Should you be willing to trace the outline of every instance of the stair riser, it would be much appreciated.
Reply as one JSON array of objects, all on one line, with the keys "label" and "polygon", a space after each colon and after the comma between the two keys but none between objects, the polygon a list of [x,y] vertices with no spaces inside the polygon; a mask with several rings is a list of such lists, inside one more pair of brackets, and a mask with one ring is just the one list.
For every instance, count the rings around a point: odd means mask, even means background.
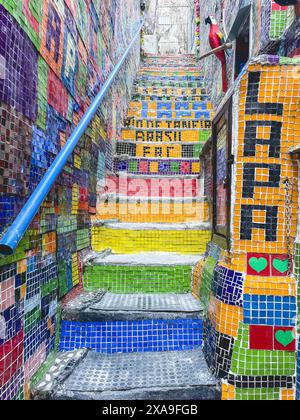
[{"label": "stair riser", "polygon": [[183,59],[173,59],[169,62],[164,59],[154,59],[156,60],[148,59],[142,63],[144,67],[145,65],[145,68],[151,68],[156,67],[168,69],[169,67],[170,69],[177,68],[175,69],[182,68],[188,68],[193,67],[194,69],[197,65],[196,61],[193,59],[185,58]]},{"label": "stair riser", "polygon": [[118,265],[104,266],[95,265],[91,267],[86,267],[84,271],[84,289],[90,291],[104,290],[114,293],[187,293],[191,290],[191,283],[193,266],[122,266]]},{"label": "stair riser", "polygon": [[209,102],[205,103],[201,102],[195,102],[191,103],[188,101],[184,101],[177,103],[170,101],[150,101],[136,102],[132,101],[129,106],[129,110],[155,110],[160,111],[164,110],[171,111],[178,111],[182,110],[186,111],[191,110],[189,111],[211,110],[213,105]]},{"label": "stair riser", "polygon": [[184,143],[186,144],[165,142],[164,143],[150,142],[120,141],[116,145],[116,156],[121,157],[127,156],[137,158],[144,158],[171,159],[169,158],[178,159],[197,159],[202,149],[204,142],[199,144],[199,140],[192,143]]},{"label": "stair riser", "polygon": [[157,95],[153,94],[151,95],[147,94],[143,95],[139,94],[134,94],[132,98],[132,100],[136,102],[140,101],[142,102],[146,101],[159,102],[166,101],[175,103],[184,101],[193,102],[193,101],[198,102],[209,103],[209,97],[205,95],[201,96],[197,96],[191,97],[187,95],[170,96],[166,94]]},{"label": "stair riser", "polygon": [[157,79],[149,81],[145,80],[142,80],[136,81],[136,86],[140,87],[153,88],[170,88],[172,89],[177,88],[181,89],[184,88],[195,89],[193,88],[200,89],[206,89],[205,85],[201,82],[193,81],[177,81],[173,82],[168,80],[159,80]]},{"label": "stair riser", "polygon": [[203,77],[201,73],[197,67],[192,65],[188,66],[183,69],[179,69],[178,67],[173,67],[171,66],[167,68],[167,69],[162,66],[157,66],[153,65],[155,66],[148,66],[142,67],[142,69],[137,73],[140,74],[162,75],[175,76],[186,76],[191,74],[194,75],[194,74],[200,77]]},{"label": "stair riser", "polygon": [[99,202],[97,208],[97,218],[103,220],[111,220],[115,219],[125,223],[187,223],[191,222],[200,223],[209,221],[209,210],[208,203],[199,203],[195,202],[187,203],[161,203],[152,201],[151,203],[141,202],[140,204],[132,202],[126,203],[107,203]]},{"label": "stair riser", "polygon": [[124,158],[126,159],[119,158],[115,158],[114,163],[114,173],[122,172],[127,173],[131,175],[174,176],[189,176],[187,175],[199,176],[200,170],[200,164],[199,159],[183,159],[179,160],[175,159],[146,159]]},{"label": "stair riser", "polygon": [[196,58],[195,60],[195,56],[191,54],[186,54],[188,55],[174,56],[161,56],[155,55],[147,56],[143,61],[142,65],[152,67],[152,66],[177,67],[186,67],[195,66],[198,64]]},{"label": "stair riser", "polygon": [[[125,141],[129,141],[139,143],[141,148],[143,143],[159,143],[153,146],[160,147],[176,147],[171,144],[173,143],[188,143],[181,146],[184,147],[191,143],[203,143],[209,138],[211,134],[211,130],[190,130],[154,129],[141,130],[127,129],[123,129],[122,132],[122,141],[117,144],[121,144]],[[167,156],[167,151],[165,151],[166,156],[155,156],[158,157],[173,157],[171,156]],[[144,147],[150,146],[149,144],[145,144]],[[160,143],[167,143],[164,145],[158,144]]]},{"label": "stair riser", "polygon": [[158,72],[149,72],[146,74],[141,74],[137,77],[136,81],[143,80],[152,81],[152,80],[156,82],[165,81],[171,82],[182,81],[191,81],[204,82],[204,78],[199,74],[201,73],[191,72],[187,72],[186,74],[182,73],[177,75],[172,72],[171,71],[168,75],[166,71],[163,75]]},{"label": "stair riser", "polygon": [[150,119],[154,118],[159,119],[189,119],[193,120],[197,119],[202,120],[212,120],[214,115],[212,111],[191,111],[187,110],[187,111],[182,110],[176,111],[167,111],[163,110],[161,111],[153,110],[140,109],[136,110],[128,110],[128,117],[131,118],[133,117],[141,119]]},{"label": "stair riser", "polygon": [[109,176],[107,179],[106,187],[107,186],[106,194],[118,194],[129,197],[137,196],[137,188],[139,197],[151,197],[182,198],[182,197],[189,198],[198,196],[199,192],[199,181],[196,179],[183,179],[179,178],[174,180],[172,177],[171,179],[165,178],[138,178],[130,177],[126,178]]},{"label": "stair riser", "polygon": [[54,400],[99,401],[157,401],[208,401],[221,400],[221,388],[214,386],[203,386],[201,385],[190,388],[185,387],[173,389],[164,388],[156,390],[143,389],[127,391],[113,392],[74,392],[66,394],[62,392],[53,394],[41,399]]},{"label": "stair riser", "polygon": [[210,120],[204,121],[206,120],[171,120],[173,119],[167,120],[151,119],[145,120],[132,118],[128,118],[125,122],[125,127],[128,127],[142,129],[158,129],[162,130],[183,129],[183,130],[190,129],[211,130],[212,125]]},{"label": "stair riser", "polygon": [[95,352],[112,354],[117,353],[157,352],[190,350],[202,346],[202,320],[198,319],[185,319],[183,320],[161,320],[106,322],[83,323],[77,322],[62,321],[59,351],[63,352],[72,351],[76,349],[90,349]]},{"label": "stair riser", "polygon": [[204,84],[204,80],[199,71],[193,71],[193,69],[189,69],[188,68],[186,72],[182,71],[166,70],[156,68],[156,70],[147,70],[139,72],[136,80],[139,81],[140,79],[145,80],[156,80],[161,81],[159,80],[179,81],[183,80],[184,81],[198,81]]},{"label": "stair riser", "polygon": [[175,88],[177,87],[169,88],[155,88],[151,86],[147,87],[143,87],[137,85],[134,90],[134,94],[145,95],[170,95],[175,96],[175,98],[178,96],[209,96],[207,93],[206,89],[198,88]]},{"label": "stair riser", "polygon": [[92,246],[94,251],[101,252],[107,249],[111,249],[114,254],[132,254],[142,252],[170,252],[188,255],[197,254],[201,255],[205,253],[206,247],[211,238],[211,232],[207,230],[144,230],[113,229],[98,227],[92,227]]}]

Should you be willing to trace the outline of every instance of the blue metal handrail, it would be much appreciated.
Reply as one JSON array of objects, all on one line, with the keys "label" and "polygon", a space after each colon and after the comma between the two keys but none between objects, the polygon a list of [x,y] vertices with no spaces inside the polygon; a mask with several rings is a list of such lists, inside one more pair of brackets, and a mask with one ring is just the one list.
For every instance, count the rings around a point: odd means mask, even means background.
[{"label": "blue metal handrail", "polygon": [[140,25],[138,30],[118,63],[104,84],[101,90],[94,100],[63,148],[55,159],[38,185],[12,224],[7,230],[0,241],[0,254],[5,256],[13,254],[26,231],[39,210],[43,202],[68,160],[98,109],[118,73],[136,41],[140,35],[144,22],[144,20]]}]

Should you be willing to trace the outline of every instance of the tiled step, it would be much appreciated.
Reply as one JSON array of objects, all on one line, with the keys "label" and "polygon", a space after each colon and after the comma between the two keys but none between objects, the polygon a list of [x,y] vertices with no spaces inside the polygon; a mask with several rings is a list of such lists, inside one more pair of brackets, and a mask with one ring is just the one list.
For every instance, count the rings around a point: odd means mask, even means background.
[{"label": "tiled step", "polygon": [[198,120],[168,119],[158,119],[154,118],[142,119],[138,119],[133,117],[126,119],[124,124],[126,128],[151,129],[200,129],[205,130],[211,129],[212,124],[210,120],[202,120],[196,119]]},{"label": "tiled step", "polygon": [[176,84],[176,82],[180,83],[185,82],[195,82],[204,87],[204,77],[199,74],[195,74],[195,75],[192,73],[183,75],[170,75],[166,74],[161,76],[158,72],[157,74],[143,74],[139,75],[136,79],[136,81],[138,84],[147,82],[149,85],[153,83],[160,83],[165,84],[163,83],[172,84],[172,83]]},{"label": "tiled step", "polygon": [[[203,146],[205,142],[203,133],[198,131],[191,135],[190,132],[185,133],[181,131],[172,132],[170,131],[153,131],[140,131],[140,136],[137,132],[133,132],[132,135],[135,139],[132,141],[123,140],[116,143],[116,152],[115,156],[120,157],[148,158],[161,159],[198,159]],[[154,138],[154,140],[162,139],[162,142],[148,141],[135,141],[136,138],[145,138],[146,139]],[[124,132],[125,137],[129,136],[131,133]],[[171,142],[166,141],[167,138],[176,140]],[[207,133],[206,136],[208,139],[211,133]],[[198,139],[202,135],[203,140]]]},{"label": "tiled step", "polygon": [[[62,314],[63,321],[74,321],[83,323],[90,322],[102,322],[152,320],[165,320],[192,319],[196,320],[202,318],[202,307],[199,301],[190,294],[174,294],[170,293],[162,294],[115,294],[108,292],[100,292],[84,292],[66,305]],[[167,324],[170,326],[175,324]]]},{"label": "tiled step", "polygon": [[149,71],[166,72],[169,74],[181,72],[183,72],[186,74],[192,71],[197,73],[202,74],[201,70],[200,70],[199,66],[196,65],[196,62],[190,62],[189,65],[182,67],[180,65],[176,64],[166,66],[158,63],[156,64],[147,65],[147,63],[143,63],[145,64],[140,68],[139,72],[141,73]]},{"label": "tiled step", "polygon": [[137,250],[133,247],[131,254],[124,254],[100,256],[89,263],[84,269],[84,289],[90,291],[97,291],[102,290],[114,293],[187,293],[191,290],[191,286],[193,269],[200,257],[197,255],[184,255],[172,254],[165,252],[142,252],[139,254],[134,254]]},{"label": "tiled step", "polygon": [[185,55],[173,56],[146,55],[148,56],[144,57],[142,65],[147,66],[154,66],[156,65],[168,67],[169,66],[183,67],[197,64],[197,60],[193,54],[183,54]]},{"label": "tiled step", "polygon": [[[59,349],[63,351],[71,351],[82,348],[87,348],[100,353],[118,353],[172,351],[191,349],[202,346],[202,308],[199,302],[190,294],[159,293],[143,294],[116,294],[97,291],[93,293],[85,292],[67,305],[63,310]],[[124,263],[124,258],[119,257],[120,264]],[[92,262],[97,265],[97,261]]]},{"label": "tiled step", "polygon": [[124,223],[187,223],[192,222],[196,223],[209,221],[209,207],[205,198],[200,199],[192,198],[180,198],[138,197],[115,196],[111,195],[105,198],[105,196],[98,198],[97,207],[97,216],[92,220],[110,220],[114,219]]},{"label": "tiled step", "polygon": [[141,192],[138,187],[138,191],[134,196],[118,194],[106,194],[98,198],[102,205],[110,202],[111,204],[118,203],[122,204],[126,203],[136,205],[140,204],[141,205],[144,203],[153,204],[154,209],[156,205],[160,204],[169,205],[167,204],[181,206],[185,204],[191,204],[202,203],[207,201],[206,197],[174,197],[164,196],[164,197],[153,195],[154,196],[148,195],[150,196],[137,195]]},{"label": "tiled step", "polygon": [[137,106],[139,107],[132,108],[128,110],[128,118],[134,117],[138,119],[165,119],[170,120],[168,119],[181,120],[187,119],[196,120],[213,120],[214,113],[211,109],[203,110],[193,110],[187,109],[169,110],[161,109],[163,110],[154,109],[150,109],[144,108]]},{"label": "tiled step", "polygon": [[206,102],[194,102],[192,103],[188,101],[183,101],[179,103],[175,103],[171,101],[149,101],[137,102],[131,101],[129,105],[129,110],[140,110],[173,111],[198,111],[211,110],[213,105],[209,102],[205,103]]},{"label": "tiled step", "polygon": [[106,180],[106,194],[117,194],[128,197],[136,197],[138,188],[138,196],[147,198],[152,197],[182,198],[180,197],[189,198],[195,198],[199,196],[199,188],[200,190],[199,180],[194,178],[181,178],[177,179],[164,177],[165,178],[142,177],[108,176]]},{"label": "tiled step", "polygon": [[168,146],[174,143],[203,143],[208,140],[211,134],[211,130],[207,129],[203,130],[204,129],[161,129],[154,128],[140,129],[133,128],[127,129],[127,128],[122,130],[122,136],[121,141],[117,144],[121,144],[123,140],[124,141],[138,142],[142,144],[146,143],[157,143],[161,145],[165,142]]},{"label": "tiled step", "polygon": [[87,348],[100,353],[116,353],[172,351],[191,349],[202,345],[202,309],[198,301],[189,294],[122,294],[104,293],[97,292],[93,293],[85,293],[73,301],[64,309],[61,329],[59,351],[73,351],[74,349]]},{"label": "tiled step", "polygon": [[149,86],[150,87],[140,86],[136,85],[134,89],[134,94],[143,95],[171,95],[175,97],[180,96],[207,96],[208,98],[208,93],[206,89],[202,88],[178,88],[174,87],[168,88],[161,88]]},{"label": "tiled step", "polygon": [[195,223],[162,224],[140,223],[135,224],[125,223],[108,223],[103,226],[92,226],[92,246],[94,251],[99,252],[108,249],[117,254],[134,254],[140,252],[162,252],[181,253],[187,255],[193,254],[200,255],[204,253],[207,245],[211,238],[210,224],[206,223],[199,224]]},{"label": "tiled step", "polygon": [[144,78],[137,79],[135,83],[139,86],[151,87],[156,88],[205,88],[205,86],[203,82],[198,80],[199,81],[181,80],[175,80],[174,77],[172,81],[167,78],[163,79],[154,78],[150,80],[149,81],[146,77],[142,77]]},{"label": "tiled step", "polygon": [[[171,69],[179,69],[177,68],[183,69],[193,67],[193,68],[197,67],[197,63],[194,59],[190,59],[189,58],[185,59],[179,59],[181,60],[176,59],[172,59],[169,61],[165,60],[153,59],[148,59],[144,61],[143,62],[143,66],[147,68],[156,67],[160,68],[162,67],[166,69],[170,68]],[[199,71],[199,66],[198,69]]]},{"label": "tiled step", "polygon": [[60,351],[72,351],[76,349],[89,349],[95,352],[108,354],[121,353],[155,352],[168,351],[182,351],[202,347],[202,320],[198,318],[172,319],[143,319],[141,316],[139,320],[94,321],[90,322],[62,321],[59,348]]},{"label": "tiled step", "polygon": [[173,77],[198,77],[202,79],[203,79],[202,73],[199,69],[198,67],[189,66],[184,68],[176,67],[171,67],[165,68],[161,66],[154,66],[152,67],[142,67],[139,72],[138,71],[137,77],[142,76],[149,76],[166,77],[168,76],[172,78]]},{"label": "tiled step", "polygon": [[187,57],[188,58],[183,58],[179,59],[169,58],[168,60],[164,59],[163,60],[158,58],[147,58],[147,59],[143,61],[142,66],[147,67],[155,67],[174,68],[178,68],[182,69],[191,67],[195,67],[198,65],[195,59]]},{"label": "tiled step", "polygon": [[137,175],[160,176],[186,176],[190,175],[199,176],[200,170],[200,163],[199,158],[190,159],[152,159],[144,158],[140,159],[136,158],[130,158],[116,157],[114,160],[114,172],[116,173],[121,172],[128,173],[128,175]]},{"label": "tiled step", "polygon": [[186,95],[176,95],[176,96],[168,94],[147,94],[143,95],[138,93],[134,93],[132,97],[133,102],[134,101],[168,101],[179,102],[183,101],[196,102],[208,102],[209,100],[209,96],[204,94],[205,95],[196,95],[192,96]]},{"label": "tiled step", "polygon": [[188,351],[147,353],[115,354],[111,355],[94,353],[89,351],[81,351],[59,354],[57,359],[45,378],[36,388],[33,392],[33,399],[45,400],[49,399],[56,400],[215,400],[220,399],[220,388],[219,384],[209,371],[200,348]]}]

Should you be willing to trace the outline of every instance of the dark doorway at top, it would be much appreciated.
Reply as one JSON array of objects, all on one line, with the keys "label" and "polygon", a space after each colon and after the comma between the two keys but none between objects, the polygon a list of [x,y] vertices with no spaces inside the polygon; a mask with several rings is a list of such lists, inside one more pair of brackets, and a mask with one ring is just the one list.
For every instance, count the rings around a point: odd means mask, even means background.
[{"label": "dark doorway at top", "polygon": [[236,39],[236,45],[235,66],[235,79],[237,78],[245,66],[249,59],[250,41],[250,13],[249,13],[243,25],[241,25],[239,33]]}]

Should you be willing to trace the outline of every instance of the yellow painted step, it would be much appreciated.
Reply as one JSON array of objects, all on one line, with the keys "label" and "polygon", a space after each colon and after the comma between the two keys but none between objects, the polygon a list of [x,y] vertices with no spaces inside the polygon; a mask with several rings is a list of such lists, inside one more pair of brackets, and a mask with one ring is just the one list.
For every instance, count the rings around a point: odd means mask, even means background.
[{"label": "yellow painted step", "polygon": [[103,220],[109,220],[116,219],[124,223],[190,223],[188,222],[200,223],[207,222],[209,218],[209,207],[207,202],[201,202],[191,201],[187,203],[173,202],[166,203],[166,202],[139,202],[130,202],[116,203],[98,203],[97,208],[97,216],[93,218],[94,222],[100,219]]},{"label": "yellow painted step", "polygon": [[186,142],[188,143],[199,142],[201,138],[201,131],[197,130],[156,130],[122,130],[122,140],[128,140],[140,142]]},{"label": "yellow painted step", "polygon": [[204,254],[206,249],[207,244],[211,239],[211,232],[207,225],[204,230],[196,230],[188,229],[174,230],[171,225],[168,230],[159,230],[155,228],[152,230],[142,230],[123,228],[121,223],[120,228],[116,229],[108,227],[101,227],[94,226],[92,229],[92,246],[94,251],[99,252],[110,248],[114,254],[135,254],[141,252],[168,252],[184,254]]}]

